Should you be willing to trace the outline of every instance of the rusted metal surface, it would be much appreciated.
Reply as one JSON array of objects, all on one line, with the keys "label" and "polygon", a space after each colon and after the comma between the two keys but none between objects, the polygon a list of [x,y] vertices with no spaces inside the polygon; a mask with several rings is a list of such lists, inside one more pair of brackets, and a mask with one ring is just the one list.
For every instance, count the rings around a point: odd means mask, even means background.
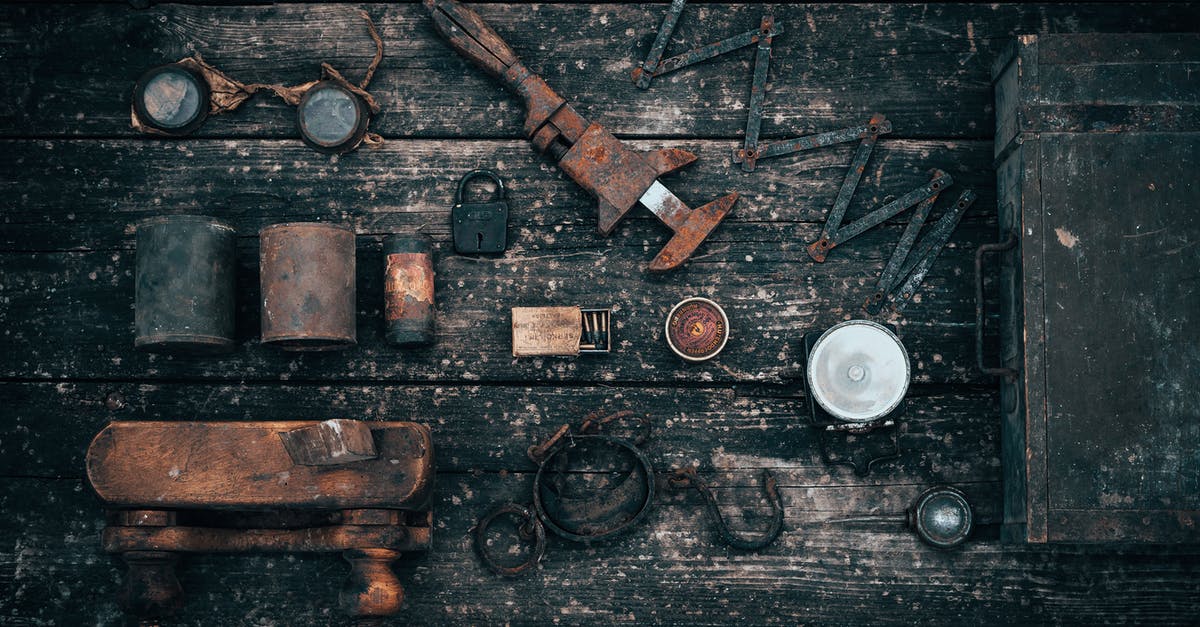
[{"label": "rusted metal surface", "polygon": [[730,333],[728,317],[720,306],[708,299],[693,296],[676,304],[669,313],[665,325],[665,336],[670,349],[686,361],[699,362],[713,358],[722,351],[728,340]]},{"label": "rusted metal surface", "polygon": [[636,86],[644,90],[650,87],[651,79],[751,45],[757,45],[747,115],[743,147],[735,150],[735,163],[741,163],[743,171],[752,172],[761,153],[758,141],[762,118],[773,39],[784,31],[777,25],[772,14],[764,15],[758,28],[660,61],[685,5],[685,0],[673,0],[658,32],[654,43],[645,61],[632,71],[632,78]]},{"label": "rusted metal surface", "polygon": [[878,281],[875,292],[865,300],[864,309],[871,314],[876,314],[889,304],[898,312],[911,301],[917,289],[943,249],[968,208],[975,202],[976,194],[970,189],[963,191],[923,238],[919,244],[914,243],[936,199],[930,199],[919,204]]},{"label": "rusted metal surface", "polygon": [[262,342],[293,351],[319,351],[344,349],[356,343],[356,302],[355,233],[347,228],[323,223],[288,223],[266,227],[260,233],[260,279],[262,295]]},{"label": "rusted metal surface", "polygon": [[636,86],[643,90],[648,89],[655,72],[658,68],[662,56],[686,4],[686,0],[672,0],[669,8],[658,31],[654,42],[644,62],[632,71],[632,78]]},{"label": "rusted metal surface", "polygon": [[215,219],[201,216],[178,215],[151,218],[138,224],[135,288],[135,346],[148,351],[199,354],[227,352],[235,347],[236,235],[233,228]]},{"label": "rusted metal surface", "polygon": [[874,142],[874,138],[868,137],[860,144],[835,203],[828,216],[819,239],[810,244],[807,249],[809,255],[814,261],[823,262],[831,250],[922,201],[933,199],[954,181],[948,173],[933,169],[930,182],[906,193],[846,225],[841,224],[869,158]]},{"label": "rusted metal surface", "polygon": [[[601,541],[626,532],[645,518],[653,502],[655,491],[655,474],[649,460],[639,447],[625,439],[606,435],[570,435],[549,450],[535,477],[533,493],[534,509],[541,523],[558,536],[582,543]],[[593,455],[605,453],[599,449],[607,449],[633,461],[633,465],[609,485],[586,490],[585,495],[576,496],[571,485],[578,474],[589,470],[572,465],[572,459],[587,458],[589,449]]]},{"label": "rusted metal surface", "polygon": [[759,151],[758,139],[761,126],[764,100],[773,39],[782,30],[775,28],[773,15],[763,16],[758,34],[755,60],[744,140],[742,170],[748,172],[753,171]]},{"label": "rusted metal surface", "polygon": [[767,547],[777,539],[783,529],[784,509],[774,475],[768,469],[762,472],[762,483],[763,491],[772,508],[772,517],[767,529],[756,537],[749,537],[734,532],[730,529],[721,513],[713,491],[699,475],[694,467],[686,467],[676,470],[670,481],[670,485],[677,489],[693,488],[701,495],[705,502],[707,515],[722,541],[727,545],[735,549],[753,551]]},{"label": "rusted metal surface", "polygon": [[976,250],[975,259],[975,350],[977,367],[985,375],[1009,378],[1015,378],[1018,373],[1017,369],[1002,366],[996,367],[985,365],[984,334],[984,324],[985,320],[984,311],[985,303],[983,293],[983,261],[986,254],[1010,251],[1017,246],[1018,238],[1016,234],[1010,232],[1003,242],[981,244]]},{"label": "rusted metal surface", "polygon": [[[733,149],[733,163],[742,163],[749,159],[759,160],[868,138],[887,134],[892,131],[892,123],[881,114],[874,114],[866,124],[791,139],[760,143],[752,154],[745,148]],[[749,171],[755,166],[751,165]]]},{"label": "rusted metal surface", "polygon": [[[510,576],[526,571],[540,560],[545,550],[545,533],[547,529],[562,538],[586,544],[605,540],[625,532],[645,519],[654,501],[656,482],[653,466],[640,447],[648,440],[651,427],[649,419],[626,410],[604,416],[594,413],[588,415],[576,430],[565,424],[543,443],[529,447],[527,454],[538,467],[533,484],[532,505],[528,507],[512,503],[503,504],[483,517],[476,525],[474,535],[476,550],[487,568],[498,574]],[[488,546],[487,530],[501,517],[517,517],[521,522],[517,529],[520,541],[533,544],[528,557],[517,564],[506,564],[497,559]],[[632,439],[599,433],[605,426],[634,420],[638,426]]]},{"label": "rusted metal surface", "polygon": [[675,149],[639,152],[629,148],[602,127],[583,118],[542,80],[521,63],[508,45],[475,12],[452,0],[424,0],[436,28],[457,52],[475,63],[524,99],[527,111],[525,132],[537,149],[550,155],[569,176],[598,199],[598,231],[605,236],[611,233],[620,219],[639,201],[674,231],[675,235],[648,267],[652,271],[670,270],[682,264],[728,213],[738,196],[734,193],[693,210],[659,184],[656,178],[691,163],[696,157],[687,151]]},{"label": "rusted metal surface", "polygon": [[432,241],[425,234],[396,234],[388,236],[383,242],[384,264],[384,317],[387,341],[393,344],[403,346],[432,344],[435,339],[434,273],[432,251]]},{"label": "rusted metal surface", "polygon": [[[491,571],[504,576],[516,576],[535,566],[544,555],[546,546],[546,536],[545,529],[530,508],[514,503],[505,503],[493,510],[478,521],[473,530],[475,549],[480,558]],[[519,563],[511,564],[500,561],[488,548],[487,532],[496,520],[507,516],[516,516],[521,522],[518,528],[521,539],[532,543],[532,548],[528,557]]]},{"label": "rusted metal surface", "polygon": [[770,46],[769,39],[783,33],[782,28],[775,26],[773,17],[765,15],[760,29],[748,31],[662,60],[662,56],[686,4],[685,0],[673,0],[671,4],[645,61],[633,70],[631,74],[634,83],[641,89],[648,89],[651,83],[651,79],[740,49],[744,47],[757,44],[769,50]]}]

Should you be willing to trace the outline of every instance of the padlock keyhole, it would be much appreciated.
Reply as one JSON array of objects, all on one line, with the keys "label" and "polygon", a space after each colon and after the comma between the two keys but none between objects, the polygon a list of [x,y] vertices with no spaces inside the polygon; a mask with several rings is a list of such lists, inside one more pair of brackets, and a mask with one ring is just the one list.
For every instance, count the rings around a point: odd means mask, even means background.
[{"label": "padlock keyhole", "polygon": [[484,237],[483,233],[479,232],[478,234],[477,232],[477,250],[481,250]]}]

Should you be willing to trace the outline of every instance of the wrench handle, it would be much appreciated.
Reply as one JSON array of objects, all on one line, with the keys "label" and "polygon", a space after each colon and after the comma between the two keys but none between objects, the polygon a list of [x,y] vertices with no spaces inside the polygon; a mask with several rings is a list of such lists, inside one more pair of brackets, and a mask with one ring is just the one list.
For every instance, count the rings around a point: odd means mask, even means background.
[{"label": "wrench handle", "polygon": [[523,65],[508,44],[476,13],[455,0],[424,0],[424,4],[430,13],[437,30],[458,53],[471,61],[502,82],[512,91],[516,92],[520,81],[513,80],[516,76],[525,73]]}]

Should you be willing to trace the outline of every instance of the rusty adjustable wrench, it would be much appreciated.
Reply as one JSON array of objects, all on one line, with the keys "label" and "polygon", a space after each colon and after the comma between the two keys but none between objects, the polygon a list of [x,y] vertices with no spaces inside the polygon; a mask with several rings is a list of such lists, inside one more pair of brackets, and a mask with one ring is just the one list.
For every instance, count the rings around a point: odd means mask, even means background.
[{"label": "rusty adjustable wrench", "polygon": [[552,156],[569,176],[598,198],[598,230],[602,236],[610,235],[619,220],[639,202],[676,233],[648,266],[651,271],[663,271],[675,268],[687,260],[699,245],[730,211],[739,194],[732,193],[693,210],[658,181],[659,176],[682,168],[695,160],[695,155],[682,149],[632,150],[602,127],[583,118],[542,79],[523,65],[508,45],[474,12],[454,0],[424,0],[437,29],[456,51],[479,66],[525,100],[527,115],[523,129],[537,149]]}]

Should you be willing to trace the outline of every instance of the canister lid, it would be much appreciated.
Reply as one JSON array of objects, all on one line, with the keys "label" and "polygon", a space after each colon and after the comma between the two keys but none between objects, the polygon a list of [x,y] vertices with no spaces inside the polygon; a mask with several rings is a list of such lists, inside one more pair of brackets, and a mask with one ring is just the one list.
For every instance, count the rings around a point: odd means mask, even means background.
[{"label": "canister lid", "polygon": [[808,389],[820,407],[837,419],[855,423],[867,422],[881,418],[893,411],[904,398],[909,384],[910,366],[906,351],[899,339],[886,327],[868,320],[850,320],[831,327],[815,342],[809,355],[806,370]]},{"label": "canister lid", "polygon": [[206,117],[210,106],[210,93],[208,83],[195,71],[180,64],[169,64],[150,69],[142,75],[135,86],[133,97],[133,106],[139,120],[147,126],[172,135],[184,135],[196,129]]},{"label": "canister lid", "polygon": [[729,337],[729,325],[727,316],[721,307],[709,299],[698,297],[692,297],[679,302],[670,311],[665,326],[665,333],[668,344],[673,352],[687,361],[699,362],[712,358],[722,351]]}]

